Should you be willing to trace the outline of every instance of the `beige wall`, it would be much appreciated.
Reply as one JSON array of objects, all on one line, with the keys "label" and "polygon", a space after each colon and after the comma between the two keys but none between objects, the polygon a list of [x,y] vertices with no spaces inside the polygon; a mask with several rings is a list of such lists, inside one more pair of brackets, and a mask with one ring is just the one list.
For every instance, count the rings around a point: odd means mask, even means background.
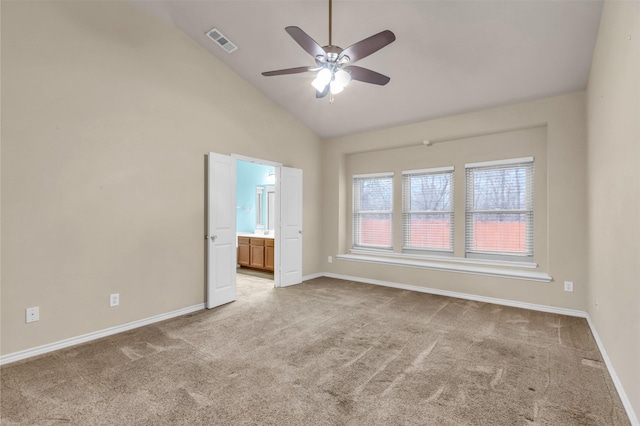
[{"label": "beige wall", "polygon": [[[586,152],[585,95],[582,92],[372,132],[332,139],[323,143],[323,169],[334,171],[323,175],[324,240],[323,249],[323,270],[333,273],[531,303],[581,310],[586,308],[587,281],[586,266]],[[327,264],[327,256],[346,253],[351,246],[350,223],[350,184],[352,174],[402,170],[451,165],[457,166],[456,179],[463,179],[464,163],[526,156],[536,157],[536,225],[535,260],[539,265],[538,270],[549,273],[555,281],[545,283],[421,269],[403,266],[386,266],[339,260]],[[463,226],[462,210],[464,194],[456,193],[457,227]],[[563,280],[574,281],[574,293],[563,291]],[[456,255],[463,255],[462,234],[458,233]],[[426,138],[435,142],[431,148],[421,144]]]},{"label": "beige wall", "polygon": [[[204,208],[205,156],[206,152],[235,153],[279,162],[304,170],[304,275],[319,272],[320,208],[320,139],[175,28],[155,21],[125,2],[64,2],[2,2],[2,299],[2,355],[203,303],[205,294],[204,243],[205,225]],[[25,307],[39,306],[41,318],[37,323],[25,324]],[[116,308],[108,308],[109,293],[120,292],[121,304]]]},{"label": "beige wall", "polygon": [[636,414],[640,416],[640,2],[610,1],[604,7],[588,87],[588,146],[589,234],[590,238],[589,267],[590,287],[588,297],[588,310],[610,359]]}]

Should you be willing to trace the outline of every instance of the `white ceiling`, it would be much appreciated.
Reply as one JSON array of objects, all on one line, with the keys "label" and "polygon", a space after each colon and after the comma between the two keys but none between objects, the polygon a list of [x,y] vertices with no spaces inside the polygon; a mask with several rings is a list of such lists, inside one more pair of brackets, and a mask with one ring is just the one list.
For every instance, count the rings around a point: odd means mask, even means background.
[{"label": "white ceiling", "polygon": [[[321,45],[328,45],[328,0],[194,1],[183,0],[157,1],[132,1],[138,8],[174,25],[322,137],[327,138],[415,122],[585,89],[602,9],[602,1],[572,0],[445,1],[363,0],[334,0],[333,5],[333,44],[344,48],[387,28],[396,34],[397,41],[355,64],[388,75],[392,80],[385,87],[354,81],[330,105],[328,98],[316,99],[312,73],[270,77],[263,77],[260,72],[314,64],[314,60],[283,30],[287,26],[298,26]],[[229,55],[204,34],[214,26],[240,48]]]}]

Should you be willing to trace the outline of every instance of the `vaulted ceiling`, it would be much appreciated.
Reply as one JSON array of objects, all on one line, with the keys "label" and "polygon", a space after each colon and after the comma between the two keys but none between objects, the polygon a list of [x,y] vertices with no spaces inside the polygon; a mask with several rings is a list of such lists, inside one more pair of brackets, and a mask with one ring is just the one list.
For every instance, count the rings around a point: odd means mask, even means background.
[{"label": "vaulted ceiling", "polygon": [[[387,29],[396,34],[396,41],[356,64],[389,76],[391,80],[385,87],[354,81],[330,104],[328,98],[316,99],[312,83],[314,72],[265,78],[260,72],[285,68],[315,65],[313,59],[283,29],[288,26],[298,26],[321,45],[328,44],[328,0],[194,1],[183,0],[153,1],[132,1],[136,7],[175,26],[322,137],[326,138],[399,125],[585,89],[587,82],[602,6],[602,1],[575,0],[403,1],[334,0],[333,5],[333,44],[344,48],[374,34]],[[230,55],[207,37],[206,32],[215,27],[239,47]]]}]

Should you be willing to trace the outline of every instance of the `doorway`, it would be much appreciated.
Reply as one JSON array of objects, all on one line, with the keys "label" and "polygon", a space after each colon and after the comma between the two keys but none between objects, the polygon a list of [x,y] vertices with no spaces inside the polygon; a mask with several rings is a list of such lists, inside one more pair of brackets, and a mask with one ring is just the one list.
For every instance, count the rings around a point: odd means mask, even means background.
[{"label": "doorway", "polygon": [[275,233],[275,201],[276,165],[266,164],[256,159],[249,161],[244,159],[236,158],[236,228],[237,260],[236,270],[238,282],[247,281],[248,277],[255,277],[260,278],[262,283],[274,286],[275,258],[275,248],[277,244]]},{"label": "doorway", "polygon": [[[226,155],[209,152],[207,163],[207,299],[206,305],[208,309],[236,300],[237,288],[236,283],[239,248],[236,224],[238,206],[236,202],[237,164],[239,160],[271,166],[274,170],[275,183],[272,190],[265,186],[260,195],[265,197],[262,208],[266,216],[271,209],[273,213],[273,243],[272,255],[275,288],[298,284],[302,282],[302,170],[283,166],[278,163],[237,155]],[[269,207],[269,192],[273,192],[273,206]],[[264,223],[267,227],[270,219],[265,216]],[[266,254],[262,262],[271,262]],[[256,201],[259,192],[256,188]],[[261,259],[258,254],[254,259]],[[265,244],[262,250],[269,245]]]}]

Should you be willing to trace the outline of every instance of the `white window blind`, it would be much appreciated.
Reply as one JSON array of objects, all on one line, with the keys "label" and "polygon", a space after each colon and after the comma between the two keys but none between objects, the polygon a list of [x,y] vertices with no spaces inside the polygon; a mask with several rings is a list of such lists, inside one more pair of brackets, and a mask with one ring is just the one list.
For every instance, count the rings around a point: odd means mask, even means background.
[{"label": "white window blind", "polygon": [[353,175],[353,248],[368,248],[393,250],[393,234],[392,230],[393,216],[393,173],[382,173],[373,175]]},{"label": "white window blind", "polygon": [[529,158],[470,164],[466,165],[466,254],[471,255],[477,254],[533,257],[533,214],[533,181],[534,175],[533,158]]},{"label": "white window blind", "polygon": [[448,252],[453,252],[454,212],[454,171],[453,167],[411,171],[403,172],[403,250],[428,250]]}]

